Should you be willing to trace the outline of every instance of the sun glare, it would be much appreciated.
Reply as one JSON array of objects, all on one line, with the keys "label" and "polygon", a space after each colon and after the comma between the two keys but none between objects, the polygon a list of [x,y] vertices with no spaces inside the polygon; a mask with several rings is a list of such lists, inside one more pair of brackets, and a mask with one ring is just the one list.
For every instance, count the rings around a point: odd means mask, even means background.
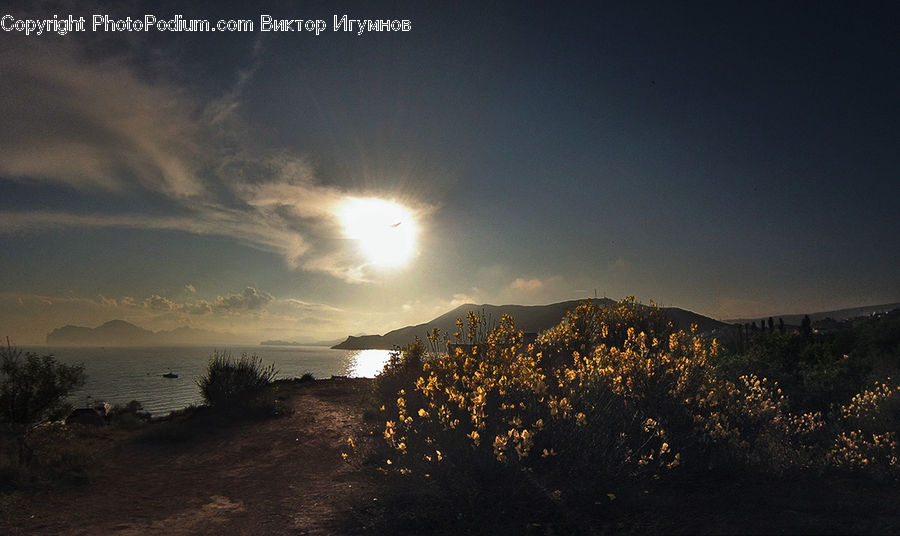
[{"label": "sun glare", "polygon": [[339,211],[339,217],[344,229],[345,238],[358,240],[362,253],[370,264],[382,267],[398,267],[407,263],[412,257],[415,251],[417,231],[413,214],[409,209],[395,202],[374,198],[352,198],[343,204]]}]

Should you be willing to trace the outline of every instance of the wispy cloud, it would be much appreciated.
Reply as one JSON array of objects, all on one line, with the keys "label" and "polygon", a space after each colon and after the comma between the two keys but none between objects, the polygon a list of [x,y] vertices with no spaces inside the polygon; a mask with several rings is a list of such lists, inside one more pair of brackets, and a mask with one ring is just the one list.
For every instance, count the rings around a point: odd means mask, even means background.
[{"label": "wispy cloud", "polygon": [[224,297],[218,297],[214,304],[214,307],[228,311],[233,310],[257,310],[270,303],[275,299],[272,295],[264,291],[260,291],[253,287],[247,287],[242,292]]},{"label": "wispy cloud", "polygon": [[[276,301],[275,297],[269,293],[253,287],[247,287],[242,291],[218,297],[213,300],[188,300],[181,302],[176,301],[164,296],[154,294],[138,302],[128,296],[120,301],[118,305],[136,307],[158,311],[171,311],[199,315],[217,312],[236,313],[247,311],[258,311],[264,309],[270,304]],[[115,300],[110,300],[101,296],[103,303],[116,305]]]},{"label": "wispy cloud", "polygon": [[292,298],[288,298],[280,301],[289,307],[297,310],[308,311],[317,311],[340,312],[342,311],[342,309],[328,305],[319,303],[314,303]]},{"label": "wispy cloud", "polygon": [[213,210],[200,208],[190,215],[180,216],[137,214],[82,214],[54,211],[3,211],[0,220],[0,232],[8,233],[13,232],[44,231],[71,227],[126,228],[178,231],[204,235],[218,235],[231,237],[264,250],[280,253],[290,265],[296,267],[309,247],[303,234],[262,218],[237,210],[220,208]]},{"label": "wispy cloud", "polygon": [[151,296],[142,301],[142,306],[149,309],[161,311],[171,311],[176,309],[176,304],[170,299],[157,295],[151,295]]},{"label": "wispy cloud", "polygon": [[517,278],[509,285],[511,289],[529,292],[536,292],[544,289],[546,285],[543,280],[536,278],[527,279],[522,277]]},{"label": "wispy cloud", "polygon": [[538,277],[527,277],[521,276],[514,279],[502,288],[497,297],[502,301],[507,302],[530,304],[547,303],[560,300],[569,293],[567,281],[560,276]]},{"label": "wispy cloud", "polygon": [[230,237],[248,245],[280,254],[291,267],[330,274],[345,281],[357,283],[367,281],[365,265],[341,238],[335,207],[352,193],[320,182],[310,162],[295,154],[256,147],[236,112],[243,87],[254,74],[264,49],[256,41],[249,66],[238,71],[236,84],[217,98],[201,98],[160,77],[139,72],[125,55],[102,61],[89,60],[70,38],[50,41],[19,40],[0,50],[0,101],[4,102],[5,117],[0,127],[0,180],[21,181],[53,188],[63,185],[85,192],[101,191],[108,195],[132,196],[147,193],[165,198],[168,208],[149,212],[38,210],[0,212],[0,233],[43,231],[71,227],[104,227],[154,229]]},{"label": "wispy cloud", "polygon": [[55,41],[51,44],[29,40],[28,44],[6,42],[0,57],[0,67],[5,79],[0,86],[0,95],[6,111],[0,138],[4,150],[0,156],[0,173],[11,178],[65,183],[77,187],[96,187],[115,190],[124,188],[131,182],[176,198],[202,195],[206,191],[197,174],[203,148],[199,136],[200,123],[191,119],[198,112],[176,87],[163,84],[150,85],[140,80],[119,61],[86,63],[71,44]]}]

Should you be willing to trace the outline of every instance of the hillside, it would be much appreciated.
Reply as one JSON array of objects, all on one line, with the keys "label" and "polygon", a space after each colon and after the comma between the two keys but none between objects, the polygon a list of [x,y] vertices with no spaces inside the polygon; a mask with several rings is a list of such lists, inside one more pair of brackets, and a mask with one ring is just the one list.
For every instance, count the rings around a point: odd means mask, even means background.
[{"label": "hillside", "polygon": [[[390,349],[407,344],[417,337],[422,339],[435,328],[450,334],[456,331],[456,320],[467,316],[468,312],[473,311],[487,320],[489,326],[506,314],[514,318],[518,329],[527,332],[540,332],[550,328],[559,323],[568,311],[577,306],[583,300],[573,300],[546,305],[534,306],[511,305],[464,304],[426,323],[400,328],[381,335],[350,336],[344,341],[332,347],[336,349]],[[728,325],[708,317],[679,308],[670,307],[662,309],[677,326],[687,329],[692,324],[697,324],[700,330],[710,332]],[[606,307],[616,304],[617,301],[607,298],[589,300],[599,305]]]},{"label": "hillside", "polygon": [[[860,317],[886,313],[900,308],[900,303],[885,304],[817,312],[808,314],[812,323],[820,320],[831,319],[837,321],[842,321]],[[780,318],[788,325],[797,326],[801,324],[804,314],[787,314],[783,315],[770,315],[776,320]],[[754,318],[746,318],[727,320],[725,321],[731,324],[736,323],[758,322],[769,317],[756,317]]]}]

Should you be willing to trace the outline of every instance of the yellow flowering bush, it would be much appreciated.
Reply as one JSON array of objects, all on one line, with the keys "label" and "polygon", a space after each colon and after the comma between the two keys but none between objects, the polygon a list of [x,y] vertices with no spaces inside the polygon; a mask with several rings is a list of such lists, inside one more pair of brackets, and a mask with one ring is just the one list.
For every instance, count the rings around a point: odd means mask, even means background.
[{"label": "yellow flowering bush", "polygon": [[[495,463],[565,475],[588,471],[598,474],[636,474],[671,469],[682,461],[667,430],[673,416],[648,410],[660,404],[676,407],[686,391],[694,388],[697,366],[706,366],[706,353],[716,349],[684,334],[666,338],[664,343],[635,330],[628,322],[671,333],[656,307],[643,314],[632,298],[612,311],[583,303],[558,326],[532,344],[525,344],[523,334],[515,329],[513,318],[505,317],[477,343],[470,347],[452,346],[449,353],[421,361],[412,375],[407,361],[398,356],[386,372],[386,378],[395,377],[403,367],[411,382],[385,399],[388,412],[383,437],[407,461],[402,467],[428,463],[470,464],[490,458]],[[478,317],[470,314],[467,327],[471,339]],[[693,426],[689,416],[680,415],[679,427]],[[691,360],[687,353],[699,351],[702,355]]]},{"label": "yellow flowering bush", "polygon": [[900,427],[900,388],[880,382],[856,395],[846,404],[841,406],[834,412],[839,424],[838,430],[826,455],[827,462],[834,466],[846,469],[863,470],[880,475],[900,476],[900,446],[898,446],[897,431]]},{"label": "yellow flowering bush", "polygon": [[505,462],[510,451],[517,460],[527,457],[533,444],[535,416],[547,384],[533,359],[526,357],[522,333],[516,331],[511,318],[504,316],[496,328],[486,335],[485,342],[466,351],[458,347],[451,353],[422,362],[417,368],[418,374],[407,389],[402,389],[393,405],[396,409],[385,430],[385,438],[396,450],[408,450],[412,444],[421,459],[416,461],[465,463],[474,451],[490,452],[492,457]]},{"label": "yellow flowering bush", "polygon": [[637,302],[633,296],[620,301],[615,307],[601,307],[590,301],[581,303],[574,309],[568,312],[560,323],[543,334],[535,345],[543,368],[548,370],[571,364],[575,353],[586,356],[593,349],[603,344],[612,347],[620,347],[627,340],[629,328],[638,333],[655,334],[660,337],[665,337],[675,329],[666,318],[662,310],[654,305],[645,306]]},{"label": "yellow flowering bush", "polygon": [[897,391],[884,384],[862,393],[827,416],[821,412],[791,413],[787,399],[776,383],[749,373],[730,380],[717,375],[718,343],[693,331],[675,330],[657,307],[640,305],[631,297],[608,309],[584,302],[534,342],[528,344],[511,317],[504,316],[492,330],[483,329],[484,320],[473,313],[457,323],[456,344],[441,340],[438,331],[428,336],[433,348],[443,341],[449,350],[427,352],[419,341],[397,353],[376,383],[385,416],[383,437],[391,449],[389,468],[402,473],[430,475],[466,471],[524,470],[548,488],[583,488],[618,478],[657,477],[676,468],[780,471],[791,467],[897,467],[897,443],[893,428],[885,428],[884,409]]}]

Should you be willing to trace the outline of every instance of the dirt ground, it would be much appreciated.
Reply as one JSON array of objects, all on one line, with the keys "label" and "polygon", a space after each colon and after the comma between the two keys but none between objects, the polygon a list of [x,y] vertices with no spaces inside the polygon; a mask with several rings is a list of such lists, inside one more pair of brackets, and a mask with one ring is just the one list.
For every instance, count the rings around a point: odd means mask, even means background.
[{"label": "dirt ground", "polygon": [[352,506],[368,499],[372,489],[358,469],[341,459],[347,438],[362,433],[362,392],[368,387],[367,380],[338,379],[282,386],[294,411],[291,415],[220,428],[182,442],[148,442],[137,437],[146,430],[108,432],[101,472],[90,484],[40,492],[23,496],[11,511],[5,512],[0,520],[0,533],[14,535],[147,535],[300,534],[321,535],[345,533],[347,527],[337,528]]},{"label": "dirt ground", "polygon": [[[708,533],[900,534],[897,486],[892,483],[875,483],[852,478],[729,481],[725,479],[664,483],[631,498],[623,492],[615,502],[581,505],[579,510],[546,511],[515,508],[503,492],[479,491],[476,501],[454,502],[438,484],[423,488],[420,481],[381,478],[371,467],[361,465],[369,441],[362,415],[371,380],[338,379],[278,386],[293,411],[290,415],[216,427],[200,418],[154,424],[135,430],[105,428],[91,438],[103,460],[90,483],[23,494],[0,505],[0,535],[113,535],[243,535],[464,534],[585,534]],[[168,425],[181,423],[189,426],[189,438],[147,441],[146,435],[169,430]],[[356,438],[357,450],[347,463],[342,457],[349,436]]]}]

